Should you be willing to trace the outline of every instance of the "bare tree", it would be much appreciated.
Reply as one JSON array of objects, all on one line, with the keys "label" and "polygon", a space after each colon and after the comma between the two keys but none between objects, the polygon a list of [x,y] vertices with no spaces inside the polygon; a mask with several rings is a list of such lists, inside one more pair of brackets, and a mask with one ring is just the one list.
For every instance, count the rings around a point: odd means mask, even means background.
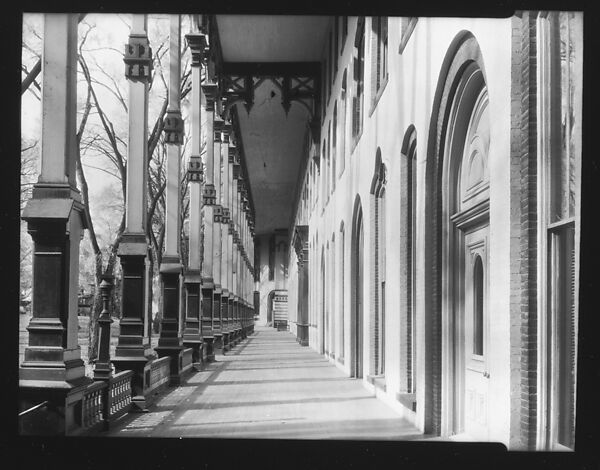
[{"label": "bare tree", "polygon": [[[90,312],[88,362],[94,361],[97,355],[98,336],[97,319],[102,309],[102,303],[98,287],[103,273],[114,274],[118,267],[118,249],[125,227],[125,217],[124,204],[127,186],[126,174],[127,166],[127,155],[126,128],[119,120],[128,110],[126,94],[122,92],[123,77],[114,76],[96,61],[96,51],[117,53],[121,62],[124,54],[110,45],[99,47],[89,46],[95,26],[80,19],[80,38],[78,46],[78,71],[84,91],[79,104],[76,157],[77,175],[88,230],[87,234],[94,263],[86,263],[93,271],[87,279],[94,278],[96,286],[95,294]],[[150,83],[150,89],[158,83],[163,85],[153,93],[152,104],[158,112],[154,119],[148,139],[148,180],[147,233],[150,250],[150,272],[154,273],[154,262],[161,263],[164,242],[165,180],[164,165],[166,157],[166,150],[163,134],[163,123],[168,104],[167,87],[163,74],[161,62],[168,49],[168,38],[161,33],[154,53],[155,71]],[[103,203],[91,198],[87,172],[91,169],[103,172],[115,178],[120,190],[119,210],[113,212],[118,218],[118,223],[111,232],[103,220],[99,231],[96,223],[103,210]],[[42,37],[31,27],[31,45],[23,41],[23,49],[28,55],[27,63],[23,65],[22,94],[29,90],[37,99],[41,99],[41,88],[38,78],[41,67],[39,63]],[[36,172],[35,165],[37,161],[36,142],[22,142],[22,177],[21,206],[27,200]],[[191,71],[189,61],[182,67],[181,86],[182,100],[189,92]],[[30,246],[22,243],[22,268],[30,270]],[[113,308],[119,310],[119,289],[114,289]],[[182,195],[187,193],[187,180],[184,176],[182,180]],[[21,277],[23,281],[31,280],[31,274],[24,273]],[[182,54],[187,50],[185,45]]]},{"label": "bare tree", "polygon": [[[123,211],[118,229],[106,249],[102,250],[99,244],[91,213],[89,193],[82,158],[82,150],[92,150],[106,158],[111,172],[120,182],[123,202],[126,194],[126,175],[125,138],[121,136],[98,95],[97,88],[102,87],[109,90],[123,111],[127,111],[127,103],[117,81],[102,69],[96,74],[92,73],[84,49],[85,39],[93,27],[83,22],[87,29],[79,48],[79,62],[88,90],[88,98],[85,109],[93,107],[100,124],[98,131],[78,134],[80,151],[77,156],[77,165],[85,213],[88,221],[89,234],[96,260],[95,275],[98,286],[103,273],[114,273],[117,262],[117,252],[125,227],[125,212]],[[155,263],[160,263],[164,238],[164,191],[166,183],[163,169],[166,152],[162,135],[164,119],[168,104],[166,86],[160,65],[161,59],[168,50],[164,41],[156,48],[155,61],[159,64],[149,86],[152,86],[157,75],[161,78],[164,88],[164,95],[161,106],[148,139],[148,165],[149,175],[148,182],[147,235],[150,242],[150,276],[153,275]],[[97,319],[102,309],[102,303],[98,288],[90,313],[89,348],[88,356],[90,362],[96,358],[98,336]],[[190,73],[189,67],[183,70],[181,96],[185,96],[189,91],[190,87],[189,79]],[[118,289],[113,292],[118,296]],[[116,297],[113,302],[119,303]],[[150,310],[152,304],[148,302]]]}]

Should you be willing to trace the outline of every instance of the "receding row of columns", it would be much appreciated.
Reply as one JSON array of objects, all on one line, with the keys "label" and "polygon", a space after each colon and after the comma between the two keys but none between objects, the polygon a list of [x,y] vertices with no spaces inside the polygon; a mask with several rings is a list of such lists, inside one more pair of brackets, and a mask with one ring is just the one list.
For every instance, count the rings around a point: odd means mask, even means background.
[{"label": "receding row of columns", "polygon": [[[122,270],[120,331],[115,356],[111,361],[107,354],[108,341],[100,341],[101,376],[110,376],[110,361],[117,371],[132,370],[133,402],[143,409],[151,402],[151,366],[156,357],[170,357],[170,383],[180,383],[184,350],[192,349],[195,363],[214,360],[216,354],[225,352],[253,331],[253,242],[253,216],[248,198],[247,183],[242,171],[231,123],[220,118],[220,93],[216,80],[207,67],[203,84],[202,75],[210,56],[207,35],[195,28],[186,38],[192,53],[191,155],[187,169],[190,188],[189,231],[189,259],[183,260],[180,248],[181,218],[181,149],[184,127],[180,106],[181,20],[179,15],[170,15],[170,73],[167,111],[164,123],[165,141],[167,146],[165,240],[160,272],[163,311],[158,346],[152,351],[149,334],[149,246],[147,238],[147,219],[148,138],[147,133],[148,91],[152,68],[152,51],[148,42],[146,14],[134,14],[124,60],[129,87],[129,124],[125,228],[118,250]],[[92,382],[86,377],[77,339],[77,301],[79,266],[79,244],[85,228],[85,219],[75,176],[76,128],[77,14],[52,14],[44,17],[43,102],[41,173],[23,215],[34,242],[33,269],[33,316],[29,326],[29,342],[20,371],[21,395],[33,402],[50,394],[70,394]],[[182,287],[185,293],[185,305],[180,305]],[[180,326],[180,311],[184,321]]]}]

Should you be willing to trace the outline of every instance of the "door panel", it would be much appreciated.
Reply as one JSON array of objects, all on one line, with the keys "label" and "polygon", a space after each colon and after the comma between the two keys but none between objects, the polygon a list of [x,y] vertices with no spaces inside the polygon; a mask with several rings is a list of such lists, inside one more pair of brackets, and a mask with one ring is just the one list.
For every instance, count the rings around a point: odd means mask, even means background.
[{"label": "door panel", "polygon": [[488,440],[488,414],[489,402],[488,398],[489,374],[487,363],[488,333],[488,263],[487,251],[489,226],[485,225],[464,234],[464,265],[465,273],[463,285],[463,297],[464,301],[463,310],[465,331],[464,332],[465,396],[465,433],[478,440]]}]

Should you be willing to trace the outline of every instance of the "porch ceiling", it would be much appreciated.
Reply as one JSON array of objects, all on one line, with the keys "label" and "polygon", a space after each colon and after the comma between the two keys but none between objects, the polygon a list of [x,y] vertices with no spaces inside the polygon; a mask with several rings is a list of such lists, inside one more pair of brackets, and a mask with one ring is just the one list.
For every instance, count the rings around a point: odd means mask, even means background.
[{"label": "porch ceiling", "polygon": [[[287,116],[281,104],[282,98],[281,90],[270,80],[265,80],[255,89],[254,104],[249,115],[242,103],[236,104],[239,124],[255,211],[255,234],[267,233],[276,229],[287,228],[290,222],[307,131],[308,111],[298,103],[293,102]],[[301,68],[304,61],[309,68],[320,61],[325,45],[325,37],[330,18],[314,16],[216,15],[216,21],[224,63],[272,63],[272,69],[279,70],[279,62],[282,71],[291,65],[296,69]]]},{"label": "porch ceiling", "polygon": [[325,16],[295,16],[273,15],[215,15],[218,27],[223,58],[224,62],[282,62],[319,61],[323,50],[326,31],[330,18]]}]

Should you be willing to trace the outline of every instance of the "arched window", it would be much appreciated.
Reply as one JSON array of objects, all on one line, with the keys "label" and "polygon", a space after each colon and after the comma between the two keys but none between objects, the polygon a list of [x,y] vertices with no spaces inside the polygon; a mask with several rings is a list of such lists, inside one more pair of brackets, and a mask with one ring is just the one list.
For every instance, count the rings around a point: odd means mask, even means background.
[{"label": "arched window", "polygon": [[327,138],[329,145],[327,148],[328,156],[328,199],[334,188],[335,178],[335,168],[333,160],[333,155],[331,147],[332,138],[331,137],[331,121],[329,121],[328,126],[328,131]]},{"label": "arched window", "polygon": [[319,351],[324,355],[327,351],[327,347],[325,343],[325,338],[327,338],[327,304],[325,299],[325,295],[327,291],[327,281],[325,261],[325,246],[321,246],[321,273],[320,304],[320,317],[318,324],[317,331],[319,331],[320,343]]},{"label": "arched window", "polygon": [[373,249],[372,256],[372,275],[373,303],[371,307],[371,320],[373,324],[371,342],[371,375],[380,376],[385,372],[385,247],[385,194],[386,172],[385,166],[381,160],[381,153],[379,148],[376,155],[375,172],[371,186],[371,208],[373,212],[372,221],[372,245]]},{"label": "arched window", "polygon": [[322,147],[321,160],[322,160],[321,165],[322,171],[320,171],[321,194],[321,206],[324,208],[328,199],[327,194],[327,165],[328,167],[327,158],[327,142],[325,138],[322,143]]},{"label": "arched window", "polygon": [[473,269],[473,333],[473,354],[481,356],[483,355],[483,326],[484,304],[484,271],[481,256],[477,255],[475,258]]},{"label": "arched window", "polygon": [[336,154],[338,126],[337,125],[337,99],[334,104],[333,117],[333,126],[331,138],[332,154],[331,153],[332,165],[332,192],[335,191],[336,181],[337,177],[336,166]]},{"label": "arched window", "polygon": [[372,75],[371,84],[371,98],[372,106],[375,106],[380,93],[388,78],[387,62],[388,50],[388,18],[384,16],[377,16],[371,18],[372,32],[372,47],[371,52],[373,57],[371,75]]},{"label": "arched window", "polygon": [[352,223],[350,258],[351,264],[350,268],[351,278],[351,286],[350,290],[351,296],[350,346],[350,368],[351,376],[359,378],[363,377],[363,312],[364,275],[363,271],[364,261],[364,238],[363,215],[362,206],[359,195],[356,195],[353,214]]},{"label": "arched window", "polygon": [[353,74],[355,93],[353,99],[353,121],[352,134],[356,141],[362,132],[362,127],[364,104],[364,73],[365,39],[365,32],[364,17],[359,17],[357,21],[357,28],[355,38],[355,44],[354,72]]},{"label": "arched window", "polygon": [[345,151],[346,137],[347,111],[348,107],[347,102],[347,68],[343,73],[341,88],[340,123],[340,161],[339,165],[340,169],[340,176],[344,172],[345,166]]},{"label": "arched window", "polygon": [[333,68],[333,31],[330,30],[329,36],[328,51],[329,52],[328,57],[328,101],[331,95],[333,81],[334,77]]},{"label": "arched window", "polygon": [[329,256],[330,266],[329,272],[330,274],[330,287],[328,295],[329,295],[330,309],[329,308],[330,316],[330,333],[329,337],[330,351],[330,356],[335,358],[336,349],[335,345],[336,341],[336,327],[337,305],[336,298],[337,288],[336,284],[335,243],[335,233],[332,234]]},{"label": "arched window", "polygon": [[400,262],[401,266],[406,266],[406,270],[402,271],[400,295],[405,295],[405,301],[404,308],[400,312],[404,326],[404,332],[401,353],[401,377],[406,382],[401,382],[401,388],[407,393],[415,394],[416,390],[416,376],[415,372],[416,356],[416,210],[417,181],[416,176],[416,129],[411,125],[405,134],[401,152],[401,171],[403,182],[400,186],[401,216],[400,239],[401,243]]},{"label": "arched window", "polygon": [[345,241],[344,222],[342,221],[340,225],[339,246],[339,267],[340,271],[339,278],[339,304],[340,318],[339,329],[340,345],[338,353],[338,361],[344,364],[345,350],[345,308],[344,308],[345,292]]}]

